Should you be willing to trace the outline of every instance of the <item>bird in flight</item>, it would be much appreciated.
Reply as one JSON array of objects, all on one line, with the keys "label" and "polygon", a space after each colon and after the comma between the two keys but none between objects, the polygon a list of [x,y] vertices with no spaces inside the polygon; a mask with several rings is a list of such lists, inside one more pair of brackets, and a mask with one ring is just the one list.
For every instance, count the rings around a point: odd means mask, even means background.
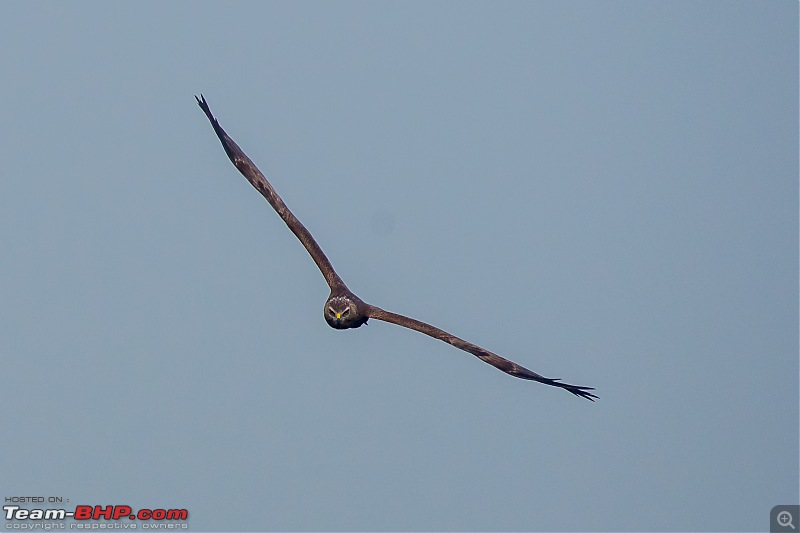
[{"label": "bird in flight", "polygon": [[323,310],[325,320],[332,327],[338,329],[358,328],[370,319],[380,320],[415,330],[448,343],[477,357],[483,361],[514,377],[529,380],[564,389],[575,395],[594,401],[597,396],[591,392],[595,388],[568,384],[556,378],[547,378],[487,350],[424,322],[385,310],[365,302],[353,293],[335,271],[329,260],[311,234],[289,209],[262,173],[243,151],[227,134],[213,115],[204,97],[195,97],[200,108],[204,111],[230,160],[255,189],[260,192],[301,242],[311,256],[330,287],[330,293]]}]

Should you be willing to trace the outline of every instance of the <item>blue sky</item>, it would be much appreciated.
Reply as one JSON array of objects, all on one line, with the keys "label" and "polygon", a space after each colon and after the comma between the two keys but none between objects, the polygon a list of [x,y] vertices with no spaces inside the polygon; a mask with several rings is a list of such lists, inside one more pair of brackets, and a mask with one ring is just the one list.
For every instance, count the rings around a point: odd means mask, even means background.
[{"label": "blue sky", "polygon": [[[0,496],[61,496],[76,504],[187,508],[196,531],[766,531],[771,506],[798,502],[798,24],[797,2],[729,2],[79,3],[7,3],[0,18],[3,118],[0,193],[0,344],[3,414]],[[319,242],[351,289],[369,302],[437,325],[547,376],[596,387],[600,400],[593,404],[553,388],[511,378],[463,352],[409,330],[377,322],[350,332],[329,329],[321,315],[328,288],[305,251],[263,199],[231,166],[192,95],[200,94]]]}]

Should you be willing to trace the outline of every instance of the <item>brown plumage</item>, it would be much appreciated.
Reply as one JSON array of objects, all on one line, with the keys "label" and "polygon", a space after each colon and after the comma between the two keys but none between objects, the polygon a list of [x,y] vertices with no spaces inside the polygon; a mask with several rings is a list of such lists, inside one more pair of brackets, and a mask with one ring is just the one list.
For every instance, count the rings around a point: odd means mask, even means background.
[{"label": "brown plumage", "polygon": [[210,121],[228,156],[235,166],[254,187],[262,194],[304,246],[321,271],[331,290],[324,307],[324,318],[331,327],[338,329],[356,328],[366,323],[370,318],[392,323],[421,332],[433,338],[441,340],[476,356],[483,361],[512,376],[562,388],[576,395],[592,401],[598,397],[591,392],[594,388],[563,383],[558,379],[544,377],[500,356],[424,322],[387,311],[364,302],[352,292],[334,270],[329,260],[311,234],[291,212],[271,185],[257,167],[223,129],[213,115],[202,94],[196,101]]}]

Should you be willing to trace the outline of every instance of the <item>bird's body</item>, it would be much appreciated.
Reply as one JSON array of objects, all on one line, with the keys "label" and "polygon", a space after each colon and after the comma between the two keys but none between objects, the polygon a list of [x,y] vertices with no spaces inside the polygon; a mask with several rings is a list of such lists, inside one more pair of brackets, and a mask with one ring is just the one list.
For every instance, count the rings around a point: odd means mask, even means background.
[{"label": "bird's body", "polygon": [[512,376],[562,388],[576,395],[593,401],[597,396],[590,392],[595,389],[590,387],[570,385],[559,380],[542,376],[500,356],[422,321],[387,311],[367,303],[354,294],[334,270],[329,260],[311,234],[287,207],[275,190],[256,166],[222,128],[211,112],[207,103],[202,96],[196,100],[210,121],[228,156],[235,166],[256,189],[262,194],[308,251],[330,286],[331,292],[324,305],[323,312],[326,322],[335,329],[346,329],[357,328],[367,323],[370,318],[396,324],[428,335],[474,355],[485,362]]},{"label": "bird's body", "polygon": [[349,290],[345,292],[341,290],[331,294],[325,304],[324,311],[324,315],[325,319],[330,326],[336,329],[344,329],[357,328],[367,323],[369,317],[367,314],[368,305]]}]

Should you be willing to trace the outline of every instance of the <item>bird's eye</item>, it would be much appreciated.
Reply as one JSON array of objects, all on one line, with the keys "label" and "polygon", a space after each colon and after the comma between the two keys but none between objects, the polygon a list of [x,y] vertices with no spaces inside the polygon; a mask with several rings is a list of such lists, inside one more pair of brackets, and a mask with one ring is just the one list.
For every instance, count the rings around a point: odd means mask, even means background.
[{"label": "bird's eye", "polygon": [[328,313],[332,316],[335,316],[335,312],[332,307],[328,306],[327,309]]},{"label": "bird's eye", "polygon": [[348,315],[350,312],[350,308],[348,307],[343,310],[341,314],[342,314],[343,317]]}]

